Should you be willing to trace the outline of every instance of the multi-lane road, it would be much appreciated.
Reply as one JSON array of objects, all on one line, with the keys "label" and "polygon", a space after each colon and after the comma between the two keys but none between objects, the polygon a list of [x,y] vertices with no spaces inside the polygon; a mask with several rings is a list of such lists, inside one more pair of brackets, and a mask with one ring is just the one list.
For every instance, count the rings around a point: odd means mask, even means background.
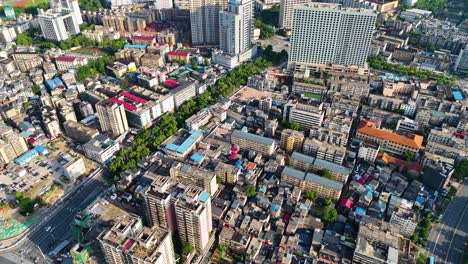
[{"label": "multi-lane road", "polygon": [[468,235],[468,184],[466,181],[446,209],[441,221],[441,223],[434,226],[433,227],[429,236],[427,245],[429,250],[435,258],[435,263],[461,264],[463,259],[464,245],[467,241]]},{"label": "multi-lane road", "polygon": [[104,192],[105,188],[101,181],[97,179],[103,175],[100,171],[97,175],[86,180],[69,194],[69,195],[58,203],[54,208],[49,210],[41,219],[28,230],[25,236],[12,246],[6,249],[2,249],[2,253],[9,251],[9,253],[0,255],[0,259],[8,260],[14,263],[18,263],[14,256],[24,256],[25,263],[32,260],[36,260],[36,263],[50,263],[50,259],[47,255],[57,244],[71,236],[70,227],[76,213],[84,209],[100,195]]}]

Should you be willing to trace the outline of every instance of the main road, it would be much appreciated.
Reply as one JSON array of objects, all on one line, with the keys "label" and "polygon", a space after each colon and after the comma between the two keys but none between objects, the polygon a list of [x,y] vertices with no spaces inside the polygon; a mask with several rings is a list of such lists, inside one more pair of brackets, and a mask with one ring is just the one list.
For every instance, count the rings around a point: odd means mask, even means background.
[{"label": "main road", "polygon": [[461,264],[463,259],[464,245],[467,241],[468,235],[468,185],[466,181],[446,209],[440,224],[433,226],[428,239],[428,249],[433,255],[436,263],[440,263]]},{"label": "main road", "polygon": [[16,241],[9,246],[0,250],[0,253],[10,252],[1,256],[0,257],[9,259],[13,262],[18,262],[12,259],[13,255],[21,256],[25,256],[25,261],[35,259],[37,263],[49,263],[50,261],[47,255],[56,245],[65,239],[70,239],[70,225],[78,212],[84,209],[95,200],[98,196],[104,192],[105,188],[102,182],[98,178],[102,176],[103,172],[99,171],[91,177],[86,179],[53,207],[47,212],[24,234]]}]

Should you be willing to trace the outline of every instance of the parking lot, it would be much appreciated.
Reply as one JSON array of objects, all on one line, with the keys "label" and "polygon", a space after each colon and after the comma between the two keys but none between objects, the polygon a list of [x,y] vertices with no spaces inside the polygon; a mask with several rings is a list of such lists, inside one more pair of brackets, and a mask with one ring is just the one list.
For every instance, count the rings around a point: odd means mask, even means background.
[{"label": "parking lot", "polygon": [[[9,164],[6,169],[0,172],[0,202],[5,204],[10,203],[14,200],[14,195],[17,191],[25,194],[25,196],[33,198],[40,195],[49,190],[50,186],[55,182],[59,182],[66,191],[75,184],[64,176],[63,167],[65,163],[63,157],[70,155],[72,158],[80,155],[71,149],[70,143],[61,139],[57,139],[47,146],[50,156],[39,155],[32,160],[21,166],[14,164]],[[86,168],[87,172],[91,171],[96,165],[85,158]]]}]

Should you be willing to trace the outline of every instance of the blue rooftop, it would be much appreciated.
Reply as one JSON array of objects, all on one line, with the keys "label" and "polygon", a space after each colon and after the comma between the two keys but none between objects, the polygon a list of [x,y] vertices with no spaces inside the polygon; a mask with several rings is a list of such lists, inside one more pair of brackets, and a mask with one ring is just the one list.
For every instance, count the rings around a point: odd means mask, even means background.
[{"label": "blue rooftop", "polygon": [[356,207],[356,208],[355,212],[359,215],[364,215],[366,214],[366,210],[365,209],[360,207]]},{"label": "blue rooftop", "polygon": [[58,86],[63,84],[60,78],[58,77],[53,78],[55,79],[50,80],[46,80],[46,85],[51,89],[52,89]]},{"label": "blue rooftop", "polygon": [[127,44],[123,47],[125,48],[136,49],[146,49],[146,45],[132,44]]},{"label": "blue rooftop", "polygon": [[15,163],[19,165],[22,165],[26,163],[39,154],[38,153],[35,149],[34,149],[32,149],[21,155],[15,159]]},{"label": "blue rooftop", "polygon": [[196,153],[194,153],[191,157],[192,160],[198,163],[202,161],[204,157],[203,155]]},{"label": "blue rooftop", "polygon": [[456,101],[460,101],[463,100],[463,97],[460,91],[453,91],[452,93],[454,98]]},{"label": "blue rooftop", "polygon": [[199,195],[198,199],[202,202],[206,202],[207,200],[210,196],[208,192],[204,191]]},{"label": "blue rooftop", "polygon": [[194,130],[189,131],[190,135],[182,144],[178,145],[172,143],[167,145],[166,148],[166,149],[183,154],[184,153],[188,150],[187,149],[191,147],[198,139],[202,137],[202,133],[200,131]]}]

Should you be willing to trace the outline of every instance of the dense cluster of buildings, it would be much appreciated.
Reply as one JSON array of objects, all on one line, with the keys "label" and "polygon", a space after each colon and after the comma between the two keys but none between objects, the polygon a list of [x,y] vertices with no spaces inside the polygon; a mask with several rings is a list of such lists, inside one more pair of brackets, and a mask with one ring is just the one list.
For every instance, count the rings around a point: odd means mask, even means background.
[{"label": "dense cluster of buildings", "polygon": [[[458,32],[463,37],[455,38],[457,30],[419,9],[397,10],[398,1],[321,0],[316,2],[297,0],[265,1],[240,0],[158,1],[148,7],[146,1],[110,0],[106,3],[113,8],[94,11],[80,10],[77,0],[51,1],[50,9],[40,10],[36,18],[19,17],[27,26],[1,22],[0,37],[4,48],[0,53],[0,97],[4,124],[0,125],[0,164],[7,170],[12,166],[23,166],[53,146],[56,139],[65,136],[81,156],[62,154],[60,169],[67,178],[74,180],[82,176],[89,158],[103,168],[113,168],[115,156],[121,164],[132,158],[133,168],[115,172],[115,186],[106,200],[132,211],[101,226],[96,237],[106,263],[175,263],[176,255],[188,263],[205,263],[207,259],[253,263],[290,263],[310,261],[329,263],[414,263],[411,237],[417,230],[424,212],[436,212],[441,205],[439,193],[449,188],[458,162],[467,159],[468,147],[467,83],[460,79],[453,85],[435,80],[372,69],[368,64],[368,56],[379,56],[387,63],[399,63],[414,70],[428,70],[444,74],[451,70],[462,72],[468,70],[466,33]],[[280,3],[279,29],[290,37],[287,61],[249,77],[245,86],[234,87],[234,92],[180,121],[177,113],[197,104],[196,99],[237,66],[258,56],[254,38],[254,10],[268,7]],[[96,47],[65,50],[53,48],[38,52],[34,47],[12,46],[17,35],[31,27],[40,28],[44,40],[63,41],[76,34],[103,45],[112,40],[125,40],[125,46],[112,54],[116,58],[102,67],[106,74],[82,77],[80,70],[108,50]],[[157,127],[161,117],[172,112],[177,120],[177,132],[151,139],[162,144],[139,150],[139,137]],[[424,32],[417,47],[410,47],[410,32]],[[424,51],[421,43],[435,44],[435,51]],[[99,25],[80,32],[82,22]],[[176,252],[178,243],[184,245],[184,252]],[[425,36],[438,37],[437,43]]]}]

